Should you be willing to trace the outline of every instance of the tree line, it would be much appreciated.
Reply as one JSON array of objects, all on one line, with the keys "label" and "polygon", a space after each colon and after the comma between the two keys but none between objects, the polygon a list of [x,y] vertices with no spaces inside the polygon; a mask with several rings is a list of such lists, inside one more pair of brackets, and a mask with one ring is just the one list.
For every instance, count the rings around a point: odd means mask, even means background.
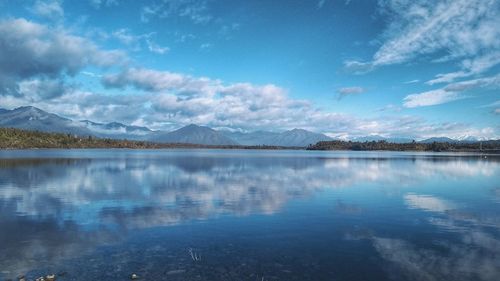
[{"label": "tree line", "polygon": [[[91,136],[79,136],[70,134],[41,132],[11,128],[0,128],[0,149],[19,149],[42,148],[119,148],[142,149],[181,148],[210,148],[233,149],[305,149],[298,147],[288,147],[259,145],[253,146],[231,145],[208,145],[181,143],[158,143],[146,141],[136,141],[121,139],[98,138]],[[378,141],[358,142],[334,140],[332,141],[322,141],[308,146],[306,150],[350,150],[369,151],[377,150],[400,151],[471,151],[494,152],[500,153],[500,140],[492,140],[480,142],[444,142],[422,143],[414,141],[410,143],[393,143],[385,141]]]},{"label": "tree line", "polygon": [[472,151],[495,152],[500,152],[500,140],[491,140],[479,142],[442,142],[422,143],[414,141],[409,143],[396,143],[388,142],[383,140],[379,141],[358,142],[334,140],[335,141],[321,141],[313,145],[311,145],[306,149],[311,150],[351,150],[368,151],[379,150],[402,151],[433,151],[438,152],[443,151]]},{"label": "tree line", "polygon": [[274,146],[266,146],[262,145],[252,146],[228,145],[208,145],[181,143],[158,143],[146,141],[136,141],[121,139],[98,138],[93,136],[80,136],[71,134],[59,133],[52,133],[19,129],[11,128],[0,128],[0,149],[19,149],[42,148],[61,148],[65,149],[76,148],[119,148],[142,149],[180,148],[213,148],[236,149],[283,149],[286,147]]}]

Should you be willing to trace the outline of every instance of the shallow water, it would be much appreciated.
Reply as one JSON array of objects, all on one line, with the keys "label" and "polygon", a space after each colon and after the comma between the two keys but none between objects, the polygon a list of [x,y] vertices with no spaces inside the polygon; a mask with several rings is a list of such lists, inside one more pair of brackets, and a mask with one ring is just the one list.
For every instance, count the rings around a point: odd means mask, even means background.
[{"label": "shallow water", "polygon": [[218,150],[32,150],[32,151],[0,151],[0,279],[10,279],[24,273],[29,279],[52,273],[59,273],[58,280],[127,280],[133,272],[145,280],[500,280],[500,158],[467,154],[396,153],[392,152],[341,152]]}]

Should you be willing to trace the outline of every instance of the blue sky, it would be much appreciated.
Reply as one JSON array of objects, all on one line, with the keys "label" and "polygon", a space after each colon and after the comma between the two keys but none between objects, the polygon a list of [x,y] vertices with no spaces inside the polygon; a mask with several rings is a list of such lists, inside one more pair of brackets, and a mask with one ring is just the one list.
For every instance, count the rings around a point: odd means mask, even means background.
[{"label": "blue sky", "polygon": [[29,104],[71,118],[107,122],[116,121],[168,130],[192,123],[216,128],[247,131],[260,130],[280,131],[295,128],[303,128],[341,138],[374,135],[422,138],[434,136],[500,138],[500,1],[484,0],[420,1],[392,0],[369,1],[297,0],[254,1],[166,0],[136,1],[117,0],[61,1],[16,1],[0,0],[0,106],[7,109]]}]

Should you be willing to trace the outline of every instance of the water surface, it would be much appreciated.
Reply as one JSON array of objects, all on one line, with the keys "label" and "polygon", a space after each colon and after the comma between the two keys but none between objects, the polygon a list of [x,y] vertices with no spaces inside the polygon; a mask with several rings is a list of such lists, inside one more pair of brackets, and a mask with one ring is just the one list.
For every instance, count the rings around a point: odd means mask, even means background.
[{"label": "water surface", "polygon": [[453,154],[370,152],[252,151],[242,150],[25,150],[27,151],[0,151],[0,279],[13,279],[22,273],[31,278],[52,273],[61,273],[57,280],[127,280],[132,272],[146,280],[500,280],[500,163],[498,157],[467,154]]}]

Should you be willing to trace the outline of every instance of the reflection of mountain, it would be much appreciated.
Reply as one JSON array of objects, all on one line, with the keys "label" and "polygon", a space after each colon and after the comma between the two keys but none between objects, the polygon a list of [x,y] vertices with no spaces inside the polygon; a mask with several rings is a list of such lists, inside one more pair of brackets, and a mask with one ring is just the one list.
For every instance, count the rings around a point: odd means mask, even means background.
[{"label": "reflection of mountain", "polygon": [[[134,151],[121,150],[113,152],[70,151],[66,154],[56,151],[45,151],[47,158],[31,159],[29,155],[16,159],[0,159],[0,229],[10,229],[15,232],[0,231],[0,245],[13,245],[0,250],[0,268],[7,270],[17,270],[29,268],[33,265],[22,261],[32,259],[32,255],[41,256],[56,253],[63,258],[109,242],[111,236],[116,240],[132,230],[180,224],[191,220],[216,218],[221,215],[243,216],[251,214],[269,214],[281,212],[286,204],[298,198],[308,198],[320,191],[366,185],[383,187],[403,187],[435,178],[447,180],[461,179],[473,176],[490,177],[498,174],[500,167],[494,158],[483,160],[463,158],[400,155],[390,159],[373,153],[359,154],[354,158],[349,158],[341,153],[259,152],[189,150],[153,151]],[[430,212],[438,210],[440,214],[452,214],[449,202],[422,195],[409,193],[402,197],[410,207]],[[365,208],[340,201],[335,206],[336,213],[359,216]],[[41,230],[43,235],[37,235],[35,239],[26,236],[33,228]],[[28,253],[21,255],[12,254],[16,249]]]}]

